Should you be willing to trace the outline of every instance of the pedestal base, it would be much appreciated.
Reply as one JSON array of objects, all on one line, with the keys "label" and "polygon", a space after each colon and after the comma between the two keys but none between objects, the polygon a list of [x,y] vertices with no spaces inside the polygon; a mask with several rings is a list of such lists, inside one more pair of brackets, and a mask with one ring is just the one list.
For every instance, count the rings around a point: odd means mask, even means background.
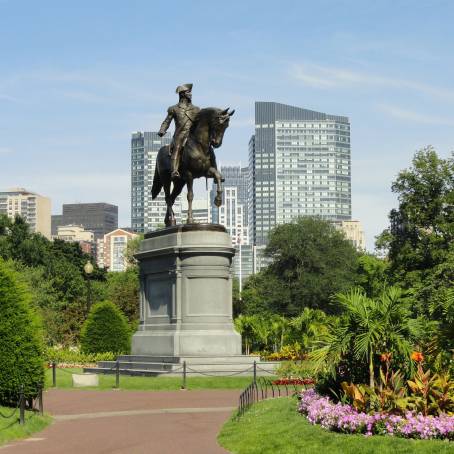
[{"label": "pedestal base", "polygon": [[230,237],[223,226],[208,224],[194,224],[171,227],[146,234],[136,257],[139,261],[141,290],[140,309],[141,319],[139,327],[132,339],[132,355],[165,356],[171,357],[192,356],[232,356],[241,355],[241,337],[234,329],[232,317],[232,285],[231,264],[234,253]]}]

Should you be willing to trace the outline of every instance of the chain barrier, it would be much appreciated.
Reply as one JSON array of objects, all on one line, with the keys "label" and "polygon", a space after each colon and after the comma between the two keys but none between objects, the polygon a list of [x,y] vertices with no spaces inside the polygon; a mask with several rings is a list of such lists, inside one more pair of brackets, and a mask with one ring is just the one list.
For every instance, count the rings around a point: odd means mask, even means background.
[{"label": "chain barrier", "polygon": [[227,375],[222,372],[231,372],[229,371],[220,371],[219,373],[215,374],[206,373],[204,372],[195,370],[187,366],[187,370],[198,374],[210,377],[221,377],[219,376],[228,377],[242,374],[251,370],[253,370],[254,366],[250,366],[249,368],[239,371],[237,371]]},{"label": "chain barrier", "polygon": [[260,370],[269,374],[270,375],[275,376],[276,374],[274,370],[272,371],[271,372],[257,365],[257,370]]},{"label": "chain barrier", "polygon": [[4,418],[5,419],[9,419],[14,416],[17,412],[20,406],[22,398],[24,397],[20,396],[18,401],[15,407],[10,415],[6,416],[0,412],[0,417]]}]

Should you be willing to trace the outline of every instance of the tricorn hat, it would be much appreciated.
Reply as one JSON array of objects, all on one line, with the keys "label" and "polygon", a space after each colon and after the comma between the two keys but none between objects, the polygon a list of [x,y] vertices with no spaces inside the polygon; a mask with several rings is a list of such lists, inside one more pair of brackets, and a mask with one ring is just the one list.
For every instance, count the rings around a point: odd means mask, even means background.
[{"label": "tricorn hat", "polygon": [[192,91],[192,88],[193,84],[191,83],[187,83],[189,84],[184,84],[177,87],[176,89],[176,93],[178,94],[182,92],[191,91]]}]

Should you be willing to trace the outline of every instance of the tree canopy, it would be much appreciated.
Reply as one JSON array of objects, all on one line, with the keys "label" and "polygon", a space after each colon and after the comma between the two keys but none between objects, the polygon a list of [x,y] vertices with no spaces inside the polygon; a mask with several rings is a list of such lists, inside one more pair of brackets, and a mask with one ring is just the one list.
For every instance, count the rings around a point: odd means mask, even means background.
[{"label": "tree canopy", "polygon": [[265,251],[266,256],[271,259],[271,263],[267,268],[247,281],[243,295],[246,313],[256,313],[264,310],[285,315],[297,315],[306,307],[333,312],[337,311],[336,305],[331,304],[331,295],[348,289],[353,283],[357,266],[358,254],[351,242],[347,240],[342,232],[338,230],[330,223],[319,218],[299,217],[294,222],[277,226],[271,231],[268,245]]}]

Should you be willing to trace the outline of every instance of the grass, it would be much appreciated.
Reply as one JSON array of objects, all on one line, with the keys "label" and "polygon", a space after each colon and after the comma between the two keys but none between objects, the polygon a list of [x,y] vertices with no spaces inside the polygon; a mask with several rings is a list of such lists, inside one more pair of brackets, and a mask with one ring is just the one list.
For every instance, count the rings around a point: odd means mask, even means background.
[{"label": "grass", "polygon": [[[14,415],[13,417],[7,418],[0,416],[0,445],[1,445],[14,440],[25,438],[36,432],[40,431],[46,427],[52,421],[51,417],[46,415],[42,416],[30,411],[26,411],[25,416],[26,420],[24,425],[19,425],[19,409]],[[2,415],[9,416],[12,412],[11,408],[0,406],[0,414]]]},{"label": "grass", "polygon": [[308,423],[304,416],[300,415],[296,412],[296,398],[279,398],[260,402],[254,406],[239,419],[233,417],[223,427],[218,437],[219,444],[232,453],[241,454],[269,453],[290,454],[296,453],[311,454],[327,453],[332,454],[407,454],[438,453],[443,454],[454,453],[454,442],[448,442],[437,440],[413,440],[383,436],[366,437],[362,435],[351,435],[334,433]]},{"label": "grass", "polygon": [[[172,377],[162,376],[154,377],[132,376],[120,375],[120,389],[125,390],[147,390],[152,391],[175,390],[181,389],[182,381],[182,377]],[[186,385],[188,390],[207,389],[235,389],[242,390],[251,383],[252,377],[188,377]],[[72,388],[72,373],[82,373],[82,369],[78,368],[57,369],[57,376],[56,378],[57,388]],[[82,388],[85,389],[107,390],[112,389],[115,385],[115,375],[99,375],[99,387],[93,388]],[[52,369],[46,370],[46,388],[52,388]]]}]

